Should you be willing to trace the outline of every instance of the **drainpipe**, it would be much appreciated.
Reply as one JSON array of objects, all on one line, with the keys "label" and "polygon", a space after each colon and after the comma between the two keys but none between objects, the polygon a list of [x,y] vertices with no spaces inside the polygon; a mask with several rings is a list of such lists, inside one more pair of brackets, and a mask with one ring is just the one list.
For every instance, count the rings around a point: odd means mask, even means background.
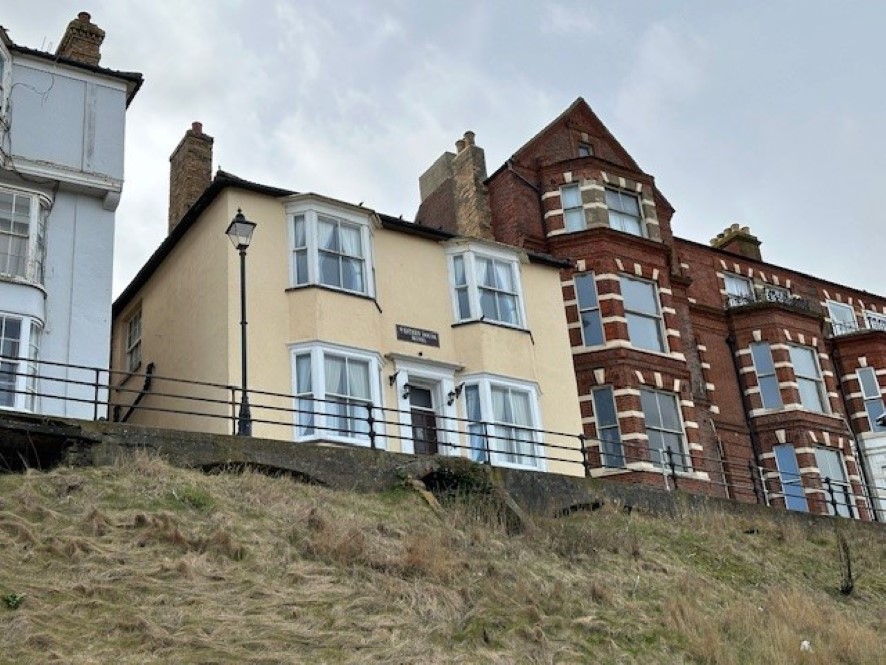
[{"label": "drainpipe", "polygon": [[[870,479],[870,473],[867,467],[867,459],[859,453],[859,446],[856,435],[845,415],[842,419],[850,436],[850,443],[861,475],[863,488],[869,511],[871,512],[873,521],[881,521],[878,515],[878,511],[872,498],[877,495],[873,490],[873,485]],[[851,413],[848,398],[843,387],[842,377],[844,373],[842,360],[836,345],[832,339],[828,339],[827,343],[837,376],[837,386],[845,414]]]},{"label": "drainpipe", "polygon": [[[730,351],[732,358],[732,363],[738,388],[741,396],[742,403],[746,416],[751,444],[754,455],[754,461],[757,466],[762,466],[762,450],[753,424],[750,417],[751,410],[748,397],[742,387],[741,374],[736,359],[736,342],[734,334],[730,333],[725,339]],[[751,474],[752,484],[756,487],[755,476]],[[765,497],[765,485],[762,489],[762,493]],[[758,503],[761,503],[761,497],[757,496]]]},{"label": "drainpipe", "polygon": [[538,200],[542,225],[546,241],[547,239],[549,230],[544,213],[544,204],[542,198],[542,190],[526,178],[513,168],[513,158],[507,160],[506,164],[509,172],[513,174],[518,179],[535,192]]}]

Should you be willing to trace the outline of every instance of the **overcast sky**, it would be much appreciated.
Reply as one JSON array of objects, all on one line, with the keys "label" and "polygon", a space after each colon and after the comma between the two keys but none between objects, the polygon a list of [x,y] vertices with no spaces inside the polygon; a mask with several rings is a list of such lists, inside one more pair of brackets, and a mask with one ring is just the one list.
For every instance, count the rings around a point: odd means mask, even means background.
[{"label": "overcast sky", "polygon": [[142,72],[146,80],[127,115],[126,180],[118,213],[114,292],[119,294],[167,233],[168,157],[191,122],[198,119],[215,139],[215,165],[242,177],[299,191],[313,191],[412,219],[418,204],[418,176],[468,128],[486,152],[489,173],[581,95],[677,209],[672,223],[675,235],[704,243],[734,221],[748,226],[761,239],[764,260],[884,295],[886,147],[886,89],[884,85],[886,1],[863,0],[847,3],[820,0],[717,2],[563,0],[559,2],[424,0],[355,1],[235,0],[30,0],[5,3],[0,20],[16,44],[53,51],[70,19],[85,9],[106,32],[101,64],[109,68]]}]

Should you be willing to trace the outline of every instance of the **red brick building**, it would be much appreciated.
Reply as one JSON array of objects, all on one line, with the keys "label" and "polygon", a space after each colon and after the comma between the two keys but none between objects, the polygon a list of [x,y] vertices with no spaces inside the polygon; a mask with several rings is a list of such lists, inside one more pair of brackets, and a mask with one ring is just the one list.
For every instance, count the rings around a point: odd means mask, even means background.
[{"label": "red brick building", "polygon": [[581,98],[487,177],[483,152],[470,132],[423,175],[417,223],[483,236],[571,261],[572,268],[562,272],[562,291],[570,332],[591,474],[625,481],[662,484],[690,491],[811,511],[871,519],[873,507],[886,520],[886,426],[877,425],[886,386],[886,298],[763,262],[757,237],[735,224],[705,245],[674,237],[671,226],[674,207]]}]

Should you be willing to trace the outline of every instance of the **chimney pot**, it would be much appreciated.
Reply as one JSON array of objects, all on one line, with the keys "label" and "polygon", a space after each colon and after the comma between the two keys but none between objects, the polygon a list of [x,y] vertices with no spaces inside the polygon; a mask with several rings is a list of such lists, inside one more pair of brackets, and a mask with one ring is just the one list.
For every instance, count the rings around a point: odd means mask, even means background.
[{"label": "chimney pot", "polygon": [[466,145],[466,143],[464,139],[460,139],[455,142],[457,152],[460,152],[459,153],[465,149]]},{"label": "chimney pot", "polygon": [[475,133],[469,130],[465,132],[464,137],[465,144],[468,146],[475,146]]},{"label": "chimney pot", "polygon": [[101,59],[100,48],[105,36],[105,32],[97,26],[91,22],[91,15],[84,11],[79,13],[74,20],[70,21],[56,51],[56,55],[90,65],[98,65]]},{"label": "chimney pot", "polygon": [[202,123],[198,121],[196,121],[192,123],[192,131],[196,134],[202,134]]}]

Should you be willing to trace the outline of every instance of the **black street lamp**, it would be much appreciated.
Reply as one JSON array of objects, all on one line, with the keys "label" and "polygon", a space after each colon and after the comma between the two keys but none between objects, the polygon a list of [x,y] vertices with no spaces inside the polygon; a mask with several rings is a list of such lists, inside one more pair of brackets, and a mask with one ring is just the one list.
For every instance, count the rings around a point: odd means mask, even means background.
[{"label": "black street lamp", "polygon": [[241,436],[252,436],[252,419],[248,400],[247,381],[247,341],[246,298],[246,251],[250,244],[256,223],[247,220],[239,207],[238,212],[235,216],[226,230],[226,234],[240,254],[240,293],[241,315],[241,377],[242,381],[240,410],[239,410],[237,434]]}]

